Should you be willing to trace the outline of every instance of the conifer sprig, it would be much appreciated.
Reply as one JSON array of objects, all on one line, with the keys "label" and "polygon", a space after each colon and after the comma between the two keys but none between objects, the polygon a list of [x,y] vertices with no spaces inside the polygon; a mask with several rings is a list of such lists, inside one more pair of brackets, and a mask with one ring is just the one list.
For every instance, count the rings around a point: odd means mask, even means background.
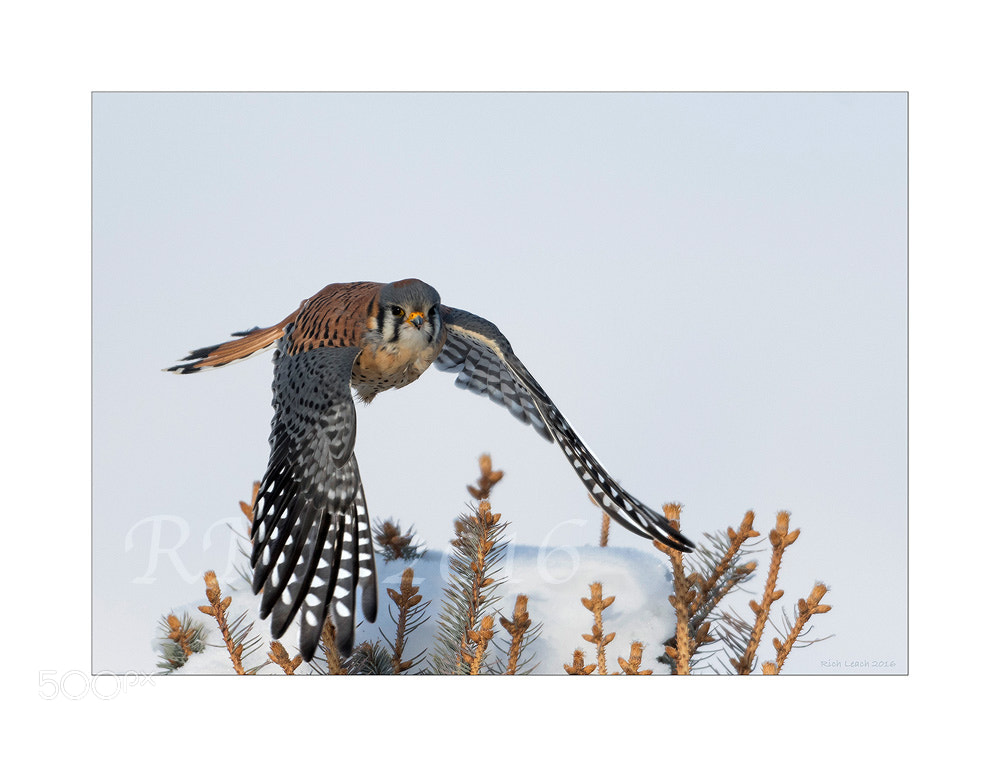
[{"label": "conifer sprig", "polygon": [[528,602],[528,595],[520,594],[516,597],[514,610],[511,619],[500,616],[499,620],[502,628],[506,631],[510,638],[504,649],[507,660],[506,669],[502,672],[507,675],[513,675],[519,673],[529,673],[533,667],[526,667],[533,660],[533,656],[523,661],[522,656],[530,644],[537,636],[541,628],[540,624],[532,627],[532,621],[527,608]]},{"label": "conifer sprig", "polygon": [[301,655],[296,655],[294,659],[290,658],[286,650],[278,640],[272,640],[270,647],[270,651],[267,656],[271,661],[280,666],[286,675],[293,675],[296,669],[302,663],[302,659]]},{"label": "conifer sprig", "polygon": [[750,599],[750,607],[756,618],[745,651],[739,659],[733,659],[733,664],[739,674],[749,674],[755,665],[754,658],[766,625],[772,604],[783,596],[784,591],[777,588],[777,579],[783,555],[786,548],[794,543],[799,536],[800,530],[788,531],[790,516],[788,512],[783,511],[778,513],[775,528],[771,531],[769,538],[772,548],[772,555],[766,583],[759,603]]},{"label": "conifer sprig", "polygon": [[453,551],[449,562],[450,578],[444,592],[432,666],[436,673],[447,674],[451,673],[468,674],[475,654],[468,632],[476,630],[499,597],[495,592],[503,580],[498,577],[507,543],[503,536],[507,523],[500,523],[501,514],[492,512],[490,502],[483,499],[473,513],[464,515],[455,521],[456,538],[452,540]]},{"label": "conifer sprig", "polygon": [[[690,619],[695,605],[696,591],[692,587],[684,567],[683,553],[654,540],[655,547],[667,554],[671,562],[673,575],[674,594],[669,595],[668,599],[676,614],[676,632],[673,640],[665,645],[665,653],[671,661],[674,673],[681,675],[689,674],[691,657],[695,649],[692,643]],[[681,508],[679,504],[666,504],[663,508],[664,514],[676,529],[680,529],[680,512]]]},{"label": "conifer sprig", "polygon": [[233,597],[221,598],[221,590],[215,572],[209,569],[204,575],[208,605],[199,606],[200,611],[215,618],[218,624],[235,671],[240,675],[255,673],[261,666],[245,670],[243,663],[244,651],[248,654],[257,648],[261,641],[257,636],[249,640],[252,624],[248,622],[246,613],[242,614],[232,625],[227,614]]},{"label": "conifer sprig", "polygon": [[582,605],[593,613],[594,621],[591,634],[581,635],[584,640],[592,643],[596,646],[598,674],[606,675],[607,671],[605,647],[616,637],[615,631],[605,636],[603,626],[603,611],[616,601],[614,596],[603,598],[603,588],[600,582],[590,583],[591,599],[581,598]]},{"label": "conifer sprig", "polygon": [[[393,643],[392,662],[395,673],[400,674],[408,670],[421,659],[425,651],[421,651],[417,656],[408,660],[403,659],[406,643],[409,635],[417,628],[428,620],[427,611],[428,603],[421,603],[423,598],[419,593],[419,587],[413,585],[413,568],[407,568],[402,574],[399,592],[387,587],[387,593],[397,608],[394,616],[390,608],[390,614],[397,626],[396,638]],[[391,640],[380,631],[387,643]]]},{"label": "conifer sprig", "polygon": [[163,660],[157,665],[169,672],[183,666],[191,655],[202,652],[205,646],[204,636],[205,628],[201,623],[195,622],[187,613],[180,619],[172,613],[160,619],[160,631],[163,637],[160,643],[160,654]]},{"label": "conifer sprig", "polygon": [[323,652],[326,660],[326,673],[329,675],[343,675],[347,673],[343,666],[340,654],[336,644],[336,631],[331,619],[327,616],[321,633],[320,648]]},{"label": "conifer sprig", "polygon": [[[821,604],[822,599],[828,589],[823,583],[816,583],[807,599],[799,599],[797,606],[797,619],[787,632],[783,641],[776,638],[772,641],[777,653],[774,665],[774,673],[780,672],[787,656],[803,634],[806,624],[812,616],[825,613],[832,609],[831,605]],[[822,640],[813,640],[805,644],[810,644],[814,641]]]},{"label": "conifer sprig", "polygon": [[346,673],[353,675],[394,675],[394,670],[392,654],[379,642],[365,641],[356,647],[344,665]]},{"label": "conifer sprig", "polygon": [[487,500],[490,496],[492,489],[504,476],[504,472],[500,470],[493,470],[491,456],[488,454],[482,454],[479,459],[480,475],[476,486],[468,485],[467,489],[470,494],[475,500],[480,501]]},{"label": "conifer sprig", "polygon": [[416,534],[412,525],[404,534],[399,522],[391,519],[378,521],[374,533],[374,540],[375,546],[386,562],[397,560],[410,561],[422,557],[426,550],[423,546],[413,542]]},{"label": "conifer sprig", "polygon": [[478,629],[467,632],[469,649],[463,653],[463,661],[469,665],[469,675],[479,675],[488,646],[494,635],[493,627],[494,623],[493,616],[488,614],[483,617]]},{"label": "conifer sprig", "polygon": [[584,665],[584,658],[582,650],[576,649],[573,654],[573,660],[572,664],[564,664],[564,668],[569,675],[589,675],[597,668],[596,664]]},{"label": "conifer sprig", "polygon": [[622,673],[626,675],[652,675],[652,669],[641,670],[640,665],[642,661],[643,649],[642,643],[637,641],[633,641],[630,648],[629,660],[619,657],[618,662],[622,670]]}]

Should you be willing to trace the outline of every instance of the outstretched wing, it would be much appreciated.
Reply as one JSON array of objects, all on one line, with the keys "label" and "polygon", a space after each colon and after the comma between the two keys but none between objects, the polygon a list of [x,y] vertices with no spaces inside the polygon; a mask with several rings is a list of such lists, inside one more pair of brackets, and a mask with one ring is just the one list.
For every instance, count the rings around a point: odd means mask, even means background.
[{"label": "outstretched wing", "polygon": [[613,519],[636,534],[659,541],[678,550],[689,551],[694,546],[662,516],[655,513],[616,483],[575,432],[545,392],[516,356],[507,340],[491,322],[459,309],[441,307],[448,334],[445,344],[435,363],[440,369],[458,374],[456,386],[484,395],[501,404],[522,421],[532,424],[544,438],[556,441],[591,495]]},{"label": "outstretched wing", "polygon": [[338,647],[344,655],[351,653],[354,631],[355,592],[360,585],[364,617],[373,622],[377,611],[374,553],[361,479],[354,454],[356,415],[350,388],[351,372],[359,347],[323,347],[290,355],[288,338],[282,338],[276,351],[270,459],[255,504],[251,559],[254,593],[261,593],[261,618],[271,615],[272,635],[282,637],[301,607],[299,650],[306,661],[313,659],[327,615],[333,620]]}]

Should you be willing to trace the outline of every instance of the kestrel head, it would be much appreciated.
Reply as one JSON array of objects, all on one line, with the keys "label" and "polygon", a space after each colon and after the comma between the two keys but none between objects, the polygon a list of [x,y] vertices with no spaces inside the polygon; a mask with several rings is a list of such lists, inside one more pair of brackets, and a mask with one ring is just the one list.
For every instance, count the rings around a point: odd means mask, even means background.
[{"label": "kestrel head", "polygon": [[379,296],[377,326],[387,342],[411,342],[421,340],[425,343],[433,343],[440,337],[443,327],[440,316],[440,296],[434,288],[417,279],[407,279],[387,284],[382,287]]}]

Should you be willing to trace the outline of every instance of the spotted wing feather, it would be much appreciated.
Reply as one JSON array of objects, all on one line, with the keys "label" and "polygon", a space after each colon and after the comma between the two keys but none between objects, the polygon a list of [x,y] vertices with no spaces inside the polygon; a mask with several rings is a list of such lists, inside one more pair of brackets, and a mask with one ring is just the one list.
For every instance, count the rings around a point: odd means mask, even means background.
[{"label": "spotted wing feather", "polygon": [[[307,661],[313,658],[327,614],[342,614],[345,604],[350,612],[350,631],[338,631],[338,645],[348,653],[353,639],[354,590],[361,584],[365,617],[373,621],[376,612],[375,567],[360,476],[354,454],[356,415],[350,389],[351,369],[360,350],[356,347],[324,347],[289,355],[289,340],[283,337],[275,354],[271,454],[255,505],[251,559],[254,592],[261,593],[261,617],[271,616],[272,635],[281,637],[301,610],[300,652]],[[342,576],[345,561],[350,563],[348,579]]]},{"label": "spotted wing feather", "polygon": [[480,317],[458,309],[441,307],[449,335],[435,364],[442,370],[459,373],[455,385],[487,396],[503,405],[521,420],[530,423],[549,441],[555,440],[587,489],[603,510],[617,522],[638,535],[659,541],[673,548],[685,551],[691,550],[692,544],[663,517],[644,505],[612,479],[538,383],[515,355],[510,344],[495,325]]}]

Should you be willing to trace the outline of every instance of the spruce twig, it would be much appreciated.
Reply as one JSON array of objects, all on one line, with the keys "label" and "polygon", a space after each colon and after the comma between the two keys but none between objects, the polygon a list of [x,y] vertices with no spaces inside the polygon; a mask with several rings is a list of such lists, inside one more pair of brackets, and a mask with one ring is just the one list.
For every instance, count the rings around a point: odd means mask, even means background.
[{"label": "spruce twig", "polygon": [[168,629],[167,638],[175,642],[186,658],[195,652],[200,652],[195,646],[198,631],[196,627],[192,626],[190,619],[185,616],[186,620],[183,622],[174,615],[170,613],[165,620]]},{"label": "spruce twig", "polygon": [[260,482],[258,481],[253,482],[251,498],[249,502],[240,501],[239,503],[241,511],[252,525],[254,513],[253,512],[260,486]]},{"label": "spruce twig", "polygon": [[[419,588],[413,585],[413,568],[407,568],[402,574],[399,592],[387,587],[387,593],[397,609],[397,615],[392,616],[397,626],[396,636],[393,645],[392,662],[395,673],[400,674],[410,669],[423,655],[423,650],[417,657],[404,661],[403,656],[407,638],[410,633],[429,619],[425,615],[428,603],[420,604],[423,598],[419,593]],[[389,638],[380,631],[384,639],[389,642]]]},{"label": "spruce twig", "polygon": [[469,673],[470,661],[474,656],[468,632],[474,631],[493,603],[499,599],[495,592],[500,581],[497,577],[507,543],[502,536],[507,523],[500,523],[500,514],[492,512],[490,502],[483,499],[473,514],[464,515],[455,521],[456,538],[452,541],[453,551],[449,564],[451,574],[449,583],[445,589],[437,639],[432,665],[436,673]]},{"label": "spruce twig", "polygon": [[784,550],[797,539],[800,531],[796,530],[789,532],[788,527],[790,516],[787,511],[778,512],[776,524],[769,537],[772,547],[772,556],[767,579],[760,603],[750,599],[750,607],[756,617],[746,649],[741,657],[732,661],[738,674],[749,674],[754,664],[754,656],[758,647],[773,603],[780,599],[784,591],[777,588],[777,578]]},{"label": "spruce twig", "polygon": [[199,606],[200,611],[215,618],[218,624],[235,670],[237,674],[242,675],[246,674],[242,664],[243,645],[235,639],[228,622],[227,611],[232,599],[231,597],[221,598],[221,592],[215,572],[209,569],[204,575],[206,586],[206,594],[210,605]]},{"label": "spruce twig", "polygon": [[[674,567],[675,597],[682,601],[682,609],[678,616],[678,632],[665,643],[664,653],[658,660],[670,664],[673,673],[678,673],[678,637],[687,625],[688,646],[687,667],[689,673],[697,661],[706,656],[695,656],[703,647],[718,641],[718,637],[710,633],[712,624],[709,620],[725,596],[750,578],[756,569],[756,561],[743,562],[747,541],[760,535],[753,528],[754,515],[752,511],[746,513],[738,530],[728,529],[726,534],[706,534],[707,544],[699,544],[693,553],[695,567],[683,568],[684,579],[680,579],[677,570],[677,559],[682,560],[682,564],[690,561],[658,543],[657,548],[670,556]],[[664,507],[664,511],[676,526],[681,506],[670,504]],[[744,646],[737,640],[740,633],[727,631],[725,646]],[[718,618],[723,621],[727,615],[723,613]]]},{"label": "spruce twig", "polygon": [[336,644],[336,631],[331,619],[328,616],[325,621],[321,635],[320,647],[323,651],[327,662],[327,674],[332,675],[345,675],[347,672],[343,667],[340,654]]},{"label": "spruce twig", "polygon": [[[603,548],[608,546],[610,529],[610,523],[611,519],[607,512],[602,510],[602,518],[599,542],[599,546]],[[587,495],[593,505],[600,508],[598,502],[594,499],[593,495]]]},{"label": "spruce twig", "polygon": [[463,655],[463,660],[469,665],[469,675],[478,675],[488,646],[494,635],[493,626],[494,621],[492,615],[485,615],[482,620],[479,629],[468,632],[469,644],[476,649],[470,653]]},{"label": "spruce twig", "polygon": [[412,525],[404,534],[400,525],[396,520],[388,519],[379,521],[376,526],[373,539],[377,549],[386,562],[402,559],[408,561],[422,557],[425,552],[425,547],[413,543],[415,532]]},{"label": "spruce twig", "polygon": [[[738,556],[740,549],[748,539],[761,535],[753,527],[755,513],[751,510],[746,512],[738,530],[734,531],[732,527],[727,528],[727,534],[729,541],[729,547],[717,563],[709,576],[701,586],[693,606],[697,610],[701,610],[714,592],[719,596],[714,600],[716,605],[729,589],[716,593],[716,585],[729,574],[730,566]],[[756,563],[752,562],[750,572],[756,567]]]},{"label": "spruce twig", "polygon": [[739,614],[726,610],[720,610],[715,625],[721,641],[726,650],[730,666],[723,666],[722,670],[731,674],[737,667],[737,659],[745,656],[751,640],[753,625]]},{"label": "spruce twig", "polygon": [[508,661],[504,674],[513,675],[517,673],[522,651],[530,639],[525,639],[532,622],[527,609],[528,596],[520,593],[516,598],[514,612],[510,620],[502,616],[500,618],[501,625],[511,637],[507,651]]},{"label": "spruce twig", "polygon": [[774,665],[774,674],[779,673],[789,653],[801,635],[809,619],[814,615],[825,613],[832,609],[831,605],[820,604],[827,591],[827,587],[821,583],[816,583],[807,599],[800,599],[797,604],[798,616],[796,621],[783,642],[775,638],[773,644],[777,652],[777,656]]},{"label": "spruce twig", "polygon": [[479,501],[487,500],[494,485],[498,483],[504,476],[504,472],[499,470],[493,470],[491,456],[488,454],[484,454],[479,457],[480,476],[477,481],[477,487],[468,485],[467,490],[473,498]]},{"label": "spruce twig", "polygon": [[574,675],[590,675],[595,669],[597,664],[584,665],[583,651],[576,649],[573,654],[573,661],[572,665],[564,664],[564,668],[567,674]]},{"label": "spruce twig", "polygon": [[487,558],[494,542],[488,532],[498,524],[501,515],[492,513],[489,501],[482,500],[479,505],[476,521],[475,530],[478,534],[474,541],[474,552],[470,562],[470,569],[472,573],[472,586],[467,604],[465,635],[462,640],[458,659],[459,665],[468,662],[468,647],[470,642],[474,643],[469,634],[484,606],[484,589],[494,583],[494,579],[487,573]]},{"label": "spruce twig", "polygon": [[160,643],[160,655],[163,660],[156,665],[169,673],[183,666],[191,655],[202,652],[205,646],[204,636],[205,628],[203,624],[195,622],[186,612],[181,620],[172,613],[160,619],[160,630],[162,637]]},{"label": "spruce twig", "polygon": [[[241,533],[231,525],[227,525],[237,538],[237,548],[249,562],[250,555],[254,510],[261,482],[254,482],[252,488],[250,502],[239,501],[240,510],[248,522],[247,528]],[[248,585],[252,584],[253,578],[248,565],[240,564],[235,565],[235,570]]]},{"label": "spruce twig", "polygon": [[642,661],[643,646],[641,642],[635,641],[631,645],[629,658],[627,661],[623,658],[619,657],[618,662],[622,669],[622,673],[629,675],[652,675],[652,669],[640,670],[640,665]]},{"label": "spruce twig", "polygon": [[302,663],[302,659],[301,655],[296,655],[294,659],[289,658],[287,651],[279,641],[273,640],[270,645],[271,650],[268,656],[270,660],[281,667],[286,675],[293,675],[297,667]]},{"label": "spruce twig", "polygon": [[[691,586],[684,569],[683,553],[654,540],[655,547],[669,556],[672,565],[674,592],[668,598],[676,613],[676,632],[673,646],[668,642],[665,646],[665,653],[673,662],[674,673],[680,675],[690,674],[690,661],[694,650],[690,635],[690,620],[697,592]],[[679,504],[665,504],[663,510],[666,518],[672,522],[675,528],[680,529],[679,519],[681,508]]]},{"label": "spruce twig", "polygon": [[591,599],[581,598],[581,602],[585,608],[591,611],[594,617],[594,623],[591,634],[582,635],[584,640],[595,644],[597,652],[597,663],[598,673],[604,676],[607,672],[605,648],[614,638],[616,634],[613,632],[605,636],[603,629],[603,612],[615,601],[615,597],[602,598],[602,585],[599,581],[590,585]]},{"label": "spruce twig", "polygon": [[392,675],[394,671],[391,653],[379,642],[364,641],[352,653],[345,663],[345,672],[352,675]]}]

